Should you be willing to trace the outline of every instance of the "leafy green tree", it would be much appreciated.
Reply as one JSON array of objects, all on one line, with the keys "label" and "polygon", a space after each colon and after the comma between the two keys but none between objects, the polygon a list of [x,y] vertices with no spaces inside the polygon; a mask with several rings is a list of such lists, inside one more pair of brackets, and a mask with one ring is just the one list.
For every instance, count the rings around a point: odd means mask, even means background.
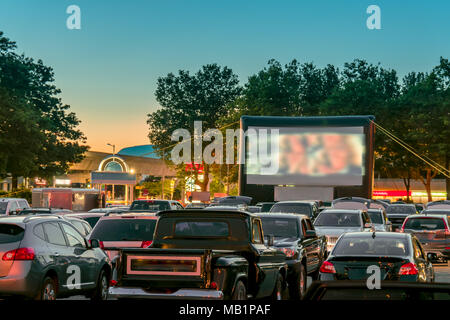
[{"label": "leafy green tree", "polygon": [[[220,118],[228,113],[227,107],[239,97],[241,90],[237,76],[227,67],[222,68],[216,64],[209,64],[204,66],[192,76],[188,71],[180,70],[177,75],[170,73],[165,77],[158,78],[156,97],[162,108],[148,115],[148,123],[150,128],[149,139],[159,150],[160,155],[168,160],[174,143],[170,138],[175,129],[187,129],[194,137],[194,121],[201,121],[204,129],[218,128]],[[200,186],[202,191],[206,191],[209,182],[211,169],[210,165],[202,161],[203,169],[203,179],[200,179],[200,173],[197,167],[193,167],[193,174],[196,184]],[[178,172],[185,174],[185,165],[181,164],[177,168]]]},{"label": "leafy green tree", "polygon": [[3,143],[8,145],[5,150],[9,151],[2,155],[0,175],[11,174],[15,182],[18,176],[37,176],[46,178],[67,171],[70,164],[81,161],[84,153],[89,147],[81,145],[87,140],[82,132],[77,129],[80,122],[74,113],[69,111],[70,106],[63,104],[59,97],[60,91],[54,84],[54,74],[52,68],[44,65],[41,60],[36,61],[31,58],[16,53],[16,43],[6,38],[0,31],[0,94],[7,97],[1,106],[3,115],[8,114],[2,125],[8,131],[9,139],[3,139]]}]

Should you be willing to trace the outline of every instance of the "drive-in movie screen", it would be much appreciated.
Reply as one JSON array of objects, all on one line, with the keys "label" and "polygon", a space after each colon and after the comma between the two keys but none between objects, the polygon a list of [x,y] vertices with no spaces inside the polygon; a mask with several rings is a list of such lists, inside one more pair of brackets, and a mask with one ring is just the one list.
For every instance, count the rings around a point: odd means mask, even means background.
[{"label": "drive-in movie screen", "polygon": [[450,283],[450,0],[437,0],[0,0],[0,307],[2,319],[72,316],[80,320],[130,318],[196,319],[348,319],[368,317],[403,319],[412,317],[449,318]]}]

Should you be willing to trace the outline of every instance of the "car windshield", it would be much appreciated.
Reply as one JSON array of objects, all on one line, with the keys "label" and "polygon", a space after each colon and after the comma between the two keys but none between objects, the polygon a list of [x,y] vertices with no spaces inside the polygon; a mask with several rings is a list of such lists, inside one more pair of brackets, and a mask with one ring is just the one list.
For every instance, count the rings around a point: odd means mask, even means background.
[{"label": "car windshield", "polygon": [[90,238],[102,241],[145,241],[153,240],[153,235],[155,228],[156,220],[152,219],[105,219],[98,222],[91,234]]},{"label": "car windshield", "polygon": [[370,211],[369,209],[368,213],[372,222],[375,224],[383,224],[383,216],[381,212],[377,211]]},{"label": "car windshield", "polygon": [[446,227],[443,219],[441,218],[427,218],[423,217],[425,218],[410,218],[405,222],[404,229],[419,230],[439,230],[446,229]]},{"label": "car windshield", "polygon": [[179,238],[190,237],[188,238],[196,237],[229,237],[229,226],[227,222],[223,221],[180,221],[175,224],[175,237]]},{"label": "car windshield", "polygon": [[311,216],[311,207],[309,204],[303,203],[277,203],[272,206],[269,212],[282,213],[289,213],[304,214],[310,216]]},{"label": "car windshield", "polygon": [[17,242],[22,240],[24,236],[24,229],[19,226],[12,224],[0,224],[0,244]]},{"label": "car windshield", "polygon": [[403,205],[391,205],[386,209],[386,213],[391,214],[414,214],[416,213],[416,209],[415,206]]},{"label": "car windshield", "polygon": [[299,234],[297,219],[281,218],[275,218],[261,217],[262,224],[263,230],[264,235],[273,235],[274,237],[293,238],[298,238]]},{"label": "car windshield", "polygon": [[405,256],[409,255],[409,246],[406,238],[397,238],[376,236],[375,238],[369,237],[348,237],[348,236],[340,239],[336,245],[332,255],[337,256],[356,256],[360,255],[367,256]]},{"label": "car windshield", "polygon": [[0,214],[6,214],[6,211],[8,203],[6,202],[0,202]]},{"label": "car windshield", "polygon": [[347,212],[330,212],[324,211],[319,214],[313,225],[319,226],[342,227],[362,227],[362,220],[359,213]]},{"label": "car windshield", "polygon": [[130,208],[130,211],[136,210],[140,210],[157,211],[170,210],[170,206],[168,202],[166,201],[151,200],[147,200],[143,201],[134,201]]}]

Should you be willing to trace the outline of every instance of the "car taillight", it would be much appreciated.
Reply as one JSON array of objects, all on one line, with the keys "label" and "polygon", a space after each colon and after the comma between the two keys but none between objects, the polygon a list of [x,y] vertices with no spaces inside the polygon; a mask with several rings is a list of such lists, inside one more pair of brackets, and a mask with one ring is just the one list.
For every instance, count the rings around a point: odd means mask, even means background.
[{"label": "car taillight", "polygon": [[294,256],[295,254],[295,250],[291,248],[280,248],[279,250],[285,254],[286,256],[286,257],[290,258]]},{"label": "car taillight", "polygon": [[336,273],[336,271],[333,264],[332,263],[328,261],[324,261],[321,267],[320,268],[320,272],[325,273]]},{"label": "car taillight", "polygon": [[112,287],[116,286],[118,282],[115,280],[110,280],[110,283],[109,283],[111,287]]},{"label": "car taillight", "polygon": [[401,267],[399,271],[399,275],[416,275],[418,274],[418,270],[415,264],[411,263],[407,263],[402,266]]},{"label": "car taillight", "polygon": [[210,289],[217,290],[218,287],[216,282],[211,282],[210,285]]},{"label": "car taillight", "polygon": [[141,248],[145,248],[149,247],[152,243],[152,241],[142,241]]},{"label": "car taillight", "polygon": [[12,250],[5,253],[2,258],[3,261],[8,261],[27,260],[34,260],[35,255],[34,254],[34,249],[32,248],[21,248],[13,250]]}]

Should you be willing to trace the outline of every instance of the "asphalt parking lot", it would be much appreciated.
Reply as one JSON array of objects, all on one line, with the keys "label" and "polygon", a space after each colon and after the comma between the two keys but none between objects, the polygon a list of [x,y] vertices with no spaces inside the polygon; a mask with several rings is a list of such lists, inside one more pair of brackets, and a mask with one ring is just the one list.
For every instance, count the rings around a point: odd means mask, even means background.
[{"label": "asphalt parking lot", "polygon": [[[450,283],[450,262],[447,262],[447,264],[435,264],[434,266],[436,278],[436,282],[439,282]],[[58,299],[61,300],[89,300],[83,296],[75,296],[70,298],[62,299]],[[307,286],[308,284],[308,288],[312,282],[312,278],[308,276]],[[115,299],[111,299],[109,300],[113,300]]]}]

